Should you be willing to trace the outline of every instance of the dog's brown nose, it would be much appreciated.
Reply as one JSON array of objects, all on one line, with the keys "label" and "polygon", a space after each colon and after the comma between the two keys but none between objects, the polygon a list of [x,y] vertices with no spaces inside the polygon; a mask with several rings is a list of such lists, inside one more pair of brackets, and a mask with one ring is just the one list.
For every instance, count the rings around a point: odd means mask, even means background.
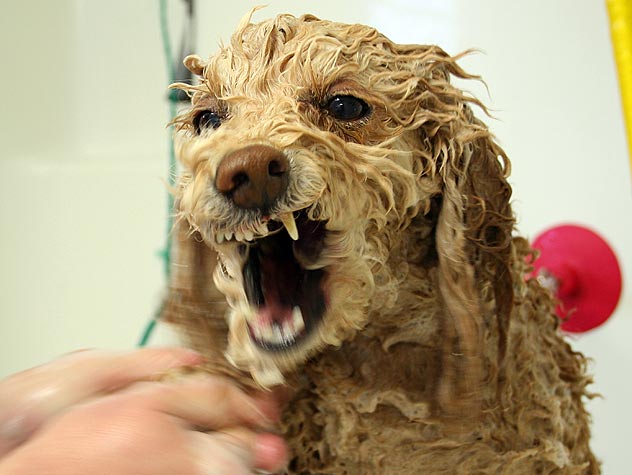
[{"label": "dog's brown nose", "polygon": [[217,170],[215,185],[218,190],[231,199],[238,207],[250,209],[267,209],[287,188],[289,167],[287,159],[283,153],[271,147],[263,145],[251,145],[233,152],[224,157]]}]

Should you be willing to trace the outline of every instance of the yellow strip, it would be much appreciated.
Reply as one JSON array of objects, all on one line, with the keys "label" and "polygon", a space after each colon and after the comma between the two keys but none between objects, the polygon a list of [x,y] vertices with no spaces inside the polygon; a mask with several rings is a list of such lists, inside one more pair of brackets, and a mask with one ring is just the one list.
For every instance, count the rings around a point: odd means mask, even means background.
[{"label": "yellow strip", "polygon": [[623,106],[626,123],[626,128],[630,165],[632,169],[632,0],[606,0],[610,18],[611,33],[614,51],[618,69],[620,87]]}]

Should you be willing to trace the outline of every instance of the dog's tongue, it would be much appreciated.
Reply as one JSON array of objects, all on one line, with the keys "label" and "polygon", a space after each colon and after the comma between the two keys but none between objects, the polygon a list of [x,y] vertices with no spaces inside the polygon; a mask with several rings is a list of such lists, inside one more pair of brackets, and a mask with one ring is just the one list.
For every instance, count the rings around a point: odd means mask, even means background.
[{"label": "dog's tongue", "polygon": [[294,260],[280,255],[275,255],[274,258],[262,257],[260,261],[261,277],[261,287],[264,297],[265,305],[261,307],[258,313],[258,318],[262,321],[269,323],[273,322],[282,323],[292,318],[292,312],[297,295],[298,285],[300,284],[301,272]]},{"label": "dog's tongue", "polygon": [[271,305],[265,305],[265,306],[258,308],[256,316],[257,325],[262,328],[268,327],[272,326],[275,322],[281,326],[284,322],[292,321],[292,310],[289,306]]}]

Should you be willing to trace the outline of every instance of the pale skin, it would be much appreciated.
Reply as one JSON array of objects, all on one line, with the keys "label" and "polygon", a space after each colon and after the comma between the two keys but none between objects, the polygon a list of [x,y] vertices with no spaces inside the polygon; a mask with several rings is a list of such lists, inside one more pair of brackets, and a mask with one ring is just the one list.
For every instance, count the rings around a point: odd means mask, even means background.
[{"label": "pale skin", "polygon": [[196,353],[181,348],[161,348],[119,353],[92,350],[72,353],[52,362],[11,376],[0,382],[0,475],[32,474],[47,475],[175,475],[248,475],[261,470],[271,472],[280,470],[287,461],[286,447],[282,439],[269,431],[279,414],[272,393],[247,395],[225,379],[204,375],[195,375],[164,381],[157,380],[161,375],[178,368],[198,365],[202,358]]}]

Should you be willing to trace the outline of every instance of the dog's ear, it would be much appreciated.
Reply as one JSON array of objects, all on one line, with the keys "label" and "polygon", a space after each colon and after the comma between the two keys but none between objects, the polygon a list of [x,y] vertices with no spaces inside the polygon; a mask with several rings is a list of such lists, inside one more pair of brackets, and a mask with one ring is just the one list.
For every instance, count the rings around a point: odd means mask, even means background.
[{"label": "dog's ear", "polygon": [[209,367],[216,373],[233,374],[234,370],[228,367],[224,354],[228,329],[226,318],[227,304],[225,298],[214,285],[213,276],[218,261],[217,255],[202,239],[198,232],[192,231],[186,219],[180,219],[176,224],[173,231],[173,243],[171,247],[171,272],[168,293],[164,301],[160,318],[164,321],[175,325],[187,339],[187,345],[195,349],[203,354]]},{"label": "dog's ear", "polygon": [[[435,395],[437,410],[460,420],[480,414],[491,380],[502,381],[503,359],[506,345],[509,317],[513,304],[513,284],[510,266],[514,220],[510,205],[511,189],[507,181],[510,166],[503,150],[495,142],[487,127],[473,115],[472,106],[488,113],[484,105],[455,85],[454,80],[480,79],[461,69],[458,61],[469,52],[452,57],[435,45],[396,45],[385,40],[375,57],[384,57],[383,64],[390,65],[390,75],[378,73],[372,83],[375,90],[385,95],[390,118],[400,126],[410,131],[418,142],[417,159],[414,165],[424,197],[430,194],[425,209],[429,218],[436,220],[434,239],[437,259],[436,285],[441,313],[442,337],[437,357]],[[433,258],[428,265],[435,265]]]},{"label": "dog's ear", "polygon": [[[436,229],[436,245],[439,261],[438,286],[446,318],[443,322],[443,345],[438,397],[439,404],[449,412],[472,414],[473,405],[477,405],[484,396],[480,391],[483,380],[499,377],[505,350],[509,317],[513,301],[512,279],[509,264],[511,249],[511,238],[514,221],[509,202],[511,190],[506,180],[507,167],[503,151],[493,142],[490,135],[481,129],[473,139],[463,144],[459,156],[442,164],[440,173],[443,181],[442,202]],[[497,342],[483,341],[491,328],[496,328],[491,333],[499,336]],[[489,344],[494,345],[497,350],[490,353]]]},{"label": "dog's ear", "polygon": [[[484,125],[474,117],[468,105],[464,104],[459,116],[463,123],[455,128],[456,123],[444,131],[439,130],[434,139],[443,142],[440,146],[448,155],[441,157],[438,174],[442,182],[441,209],[436,226],[436,246],[438,257],[438,287],[444,312],[441,369],[438,384],[437,400],[441,408],[456,415],[475,415],[485,395],[481,393],[484,381],[497,380],[501,377],[510,314],[513,303],[513,285],[510,267],[512,233],[514,220],[510,205],[511,189],[506,179],[509,171],[509,162]],[[484,341],[491,335],[498,335],[498,341]]]},{"label": "dog's ear", "polygon": [[[213,282],[213,275],[217,262],[217,254],[204,243],[199,233],[191,230],[186,220],[180,219],[175,225],[172,234],[173,238],[171,248],[171,268],[168,294],[163,308],[162,317],[167,321],[184,327],[185,333],[191,333],[193,339],[206,332],[197,331],[198,327],[204,325],[206,320],[218,322],[218,331],[226,331],[224,319],[224,313],[226,306],[224,297],[216,288]],[[207,346],[208,342],[202,344]]]},{"label": "dog's ear", "polygon": [[186,68],[194,74],[198,76],[202,76],[204,71],[204,63],[200,57],[196,55],[189,55],[184,59],[183,63]]},{"label": "dog's ear", "polygon": [[414,97],[414,119],[421,142],[420,156],[423,163],[422,179],[431,179],[440,191],[433,199],[440,204],[435,236],[438,260],[437,287],[443,315],[443,335],[440,362],[437,374],[437,405],[440,410],[459,416],[476,414],[486,396],[482,392],[482,387],[489,387],[489,380],[501,380],[509,317],[513,303],[513,284],[510,266],[514,220],[510,205],[511,189],[507,181],[510,166],[503,150],[495,142],[487,127],[473,115],[471,106],[477,106],[487,112],[482,104],[452,84],[451,78],[474,79],[457,64],[458,57],[451,57],[435,46],[413,48],[405,45],[401,50],[415,69],[417,88]]}]

